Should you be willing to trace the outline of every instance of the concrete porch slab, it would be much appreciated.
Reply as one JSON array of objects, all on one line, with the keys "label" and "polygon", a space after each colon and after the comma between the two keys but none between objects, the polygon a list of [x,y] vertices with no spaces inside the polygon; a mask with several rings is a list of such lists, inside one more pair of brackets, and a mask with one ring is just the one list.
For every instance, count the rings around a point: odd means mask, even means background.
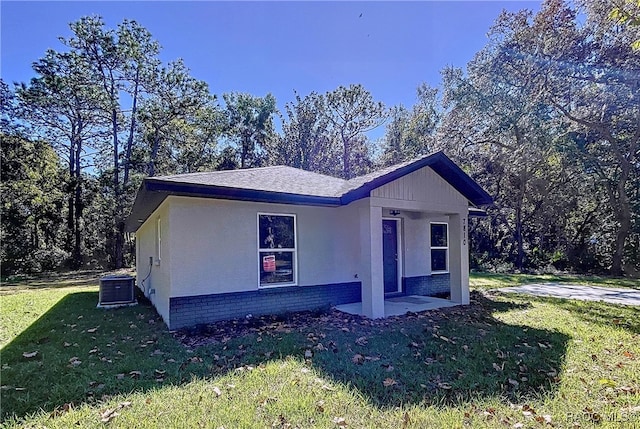
[{"label": "concrete porch slab", "polygon": [[[409,312],[419,312],[453,306],[459,305],[448,300],[439,298],[415,295],[396,297],[384,300],[384,311],[385,317],[403,315]],[[362,302],[355,302],[357,303],[344,304],[334,307],[340,311],[351,314],[362,315]]]}]

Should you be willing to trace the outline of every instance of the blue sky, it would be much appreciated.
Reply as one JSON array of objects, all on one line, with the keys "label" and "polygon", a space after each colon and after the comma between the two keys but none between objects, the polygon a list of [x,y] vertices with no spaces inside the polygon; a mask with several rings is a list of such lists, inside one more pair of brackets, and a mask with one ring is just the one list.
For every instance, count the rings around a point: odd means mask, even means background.
[{"label": "blue sky", "polygon": [[118,1],[108,2],[36,2],[3,0],[0,4],[1,28],[1,75],[6,82],[27,81],[34,75],[30,64],[43,55],[47,48],[62,49],[57,37],[70,35],[68,23],[86,15],[100,14],[112,29],[125,18],[136,20],[148,29],[163,47],[162,58],[167,61],[182,57],[194,76],[207,82],[215,95],[238,90],[261,96],[271,91],[281,108],[294,97],[294,89],[303,96],[312,91],[323,92],[354,83],[361,83],[379,100],[389,106],[401,103],[408,107],[415,102],[416,88],[422,81],[436,87],[440,81],[440,70],[449,65],[463,67],[487,42],[486,34],[501,10],[539,9],[541,1],[339,2],[213,2],[205,1],[183,2]]}]

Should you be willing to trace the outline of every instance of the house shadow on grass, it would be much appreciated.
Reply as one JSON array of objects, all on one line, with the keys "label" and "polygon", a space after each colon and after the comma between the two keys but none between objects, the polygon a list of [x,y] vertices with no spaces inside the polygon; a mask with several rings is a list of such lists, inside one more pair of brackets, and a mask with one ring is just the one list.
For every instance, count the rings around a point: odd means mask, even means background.
[{"label": "house shadow on grass", "polygon": [[[379,407],[394,407],[407,404],[441,405],[458,403],[480,397],[507,397],[514,401],[556,389],[569,337],[561,333],[517,325],[508,325],[493,317],[493,313],[528,308],[526,304],[492,300],[474,292],[472,305],[436,310],[379,320],[373,320],[336,311],[320,314],[297,313],[284,318],[272,318],[270,322],[250,321],[223,322],[211,326],[210,332],[185,334],[181,339],[192,346],[207,344],[207,338],[214,337],[214,342],[201,347],[201,355],[215,358],[218,373],[225,373],[231,365],[258,365],[273,358],[306,357],[306,362],[328,378],[356,389],[373,404]],[[232,339],[233,332],[247,326],[251,327],[242,340]]]},{"label": "house shadow on grass", "polygon": [[[179,364],[177,360],[185,354],[183,348],[171,336],[153,308],[149,304],[113,309],[97,309],[98,291],[70,293],[60,300],[26,329],[2,348],[2,421],[11,416],[19,418],[40,410],[50,411],[69,403],[76,405],[86,402],[93,403],[115,394],[158,388],[168,378],[174,381]],[[169,356],[174,354],[176,363],[168,362]],[[174,376],[163,377],[166,372]]]},{"label": "house shadow on grass", "polygon": [[266,317],[225,322],[203,327],[197,332],[169,333],[151,305],[143,303],[139,306],[110,310],[96,309],[97,292],[81,292],[68,295],[2,349],[2,419],[12,416],[19,418],[39,410],[52,411],[66,404],[96,403],[113,395],[157,389],[163,386],[186,384],[195,378],[208,378],[224,375],[240,367],[254,366],[290,357],[316,369],[324,377],[356,389],[373,405],[383,408],[411,404],[455,404],[473,398],[500,396],[518,400],[555,389],[569,338],[562,334],[518,325],[507,325],[491,316],[496,312],[523,309],[527,306],[506,301],[495,301],[474,293],[472,305],[425,312],[380,320],[372,320],[335,311],[294,313],[283,317]]}]

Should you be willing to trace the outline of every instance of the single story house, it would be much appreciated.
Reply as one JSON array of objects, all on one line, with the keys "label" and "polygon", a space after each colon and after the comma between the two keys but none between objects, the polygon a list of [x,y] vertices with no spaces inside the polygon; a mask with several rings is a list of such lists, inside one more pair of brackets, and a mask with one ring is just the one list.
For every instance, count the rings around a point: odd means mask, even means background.
[{"label": "single story house", "polygon": [[363,315],[373,318],[384,317],[384,299],[393,295],[425,295],[448,294],[454,303],[465,304],[469,302],[467,221],[469,213],[493,202],[487,193],[441,151],[349,180],[345,180],[285,166],[185,174],[146,178],[139,189],[127,223],[127,230],[136,234],[137,284],[149,298],[170,329],[174,329],[239,317],[319,308],[361,301]]}]

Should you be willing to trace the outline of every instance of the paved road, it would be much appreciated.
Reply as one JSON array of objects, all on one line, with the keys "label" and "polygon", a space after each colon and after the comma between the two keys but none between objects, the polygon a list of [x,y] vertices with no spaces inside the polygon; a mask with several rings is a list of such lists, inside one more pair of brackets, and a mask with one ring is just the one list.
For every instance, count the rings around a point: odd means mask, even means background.
[{"label": "paved road", "polygon": [[543,283],[539,284],[532,284],[514,287],[495,289],[501,292],[520,293],[533,295],[572,299],[596,301],[602,301],[617,304],[640,306],[640,290],[624,288],[609,288],[581,285],[575,285],[556,283]]}]

